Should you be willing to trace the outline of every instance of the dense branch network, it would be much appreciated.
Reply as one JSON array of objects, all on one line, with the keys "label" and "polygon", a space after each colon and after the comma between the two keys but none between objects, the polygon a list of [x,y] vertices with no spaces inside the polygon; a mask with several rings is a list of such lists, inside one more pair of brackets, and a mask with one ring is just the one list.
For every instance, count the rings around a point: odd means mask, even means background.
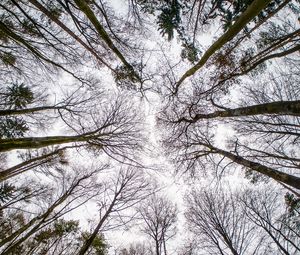
[{"label": "dense branch network", "polygon": [[[156,180],[159,152],[171,165],[162,166],[171,176],[173,169],[194,184],[187,187],[185,218],[188,224],[193,241],[182,238],[184,244],[176,250],[175,254],[235,254],[299,254],[300,124],[299,52],[300,38],[299,21],[300,5],[298,0],[188,0],[130,0],[126,1],[80,0],[6,0],[0,2],[0,76],[2,81],[0,91],[0,254],[61,254],[106,254],[113,249],[103,234],[112,230],[126,230],[137,224],[146,241],[133,243],[114,252],[119,255],[167,255],[175,249],[171,243],[177,232],[177,220],[184,210],[171,201],[161,184],[163,180]],[[86,208],[94,208],[86,231],[77,220],[68,220],[72,212],[77,213]],[[229,187],[222,181],[233,174],[248,188]],[[214,186],[207,190],[202,183],[219,183],[220,189]],[[273,193],[265,189],[265,182]]]}]

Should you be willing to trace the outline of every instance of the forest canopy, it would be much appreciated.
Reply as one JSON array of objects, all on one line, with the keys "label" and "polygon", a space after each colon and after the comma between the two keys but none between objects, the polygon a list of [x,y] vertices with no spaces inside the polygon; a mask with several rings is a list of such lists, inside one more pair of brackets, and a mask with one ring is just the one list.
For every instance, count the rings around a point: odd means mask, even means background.
[{"label": "forest canopy", "polygon": [[[231,254],[235,255],[260,254],[300,254],[300,22],[300,0],[143,0],[1,0],[0,7],[0,254],[9,255],[20,254],[79,254],[158,255]],[[120,233],[127,237],[126,241],[117,240]],[[130,241],[131,234],[137,239]]]}]

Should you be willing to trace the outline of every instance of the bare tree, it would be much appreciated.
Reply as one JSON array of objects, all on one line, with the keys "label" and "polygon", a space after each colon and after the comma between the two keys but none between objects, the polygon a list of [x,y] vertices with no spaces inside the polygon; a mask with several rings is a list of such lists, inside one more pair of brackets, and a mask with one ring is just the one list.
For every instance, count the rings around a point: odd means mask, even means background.
[{"label": "bare tree", "polygon": [[118,255],[153,255],[154,253],[153,251],[152,253],[151,247],[150,247],[144,243],[131,243],[128,249],[126,248],[121,249],[118,253]]},{"label": "bare tree", "polygon": [[286,225],[286,215],[284,205],[279,198],[281,194],[278,192],[271,192],[263,189],[259,190],[249,189],[232,192],[224,190],[211,191],[205,190],[191,192],[188,196],[186,216],[191,230],[194,234],[196,239],[200,241],[199,250],[204,249],[205,254],[275,254],[296,254],[299,248],[298,237],[298,228]]},{"label": "bare tree", "polygon": [[152,195],[148,200],[138,207],[138,211],[141,216],[144,225],[141,229],[141,231],[151,238],[154,242],[155,246],[155,255],[167,254],[167,249],[166,245],[168,240],[175,236],[176,232],[176,225],[175,225],[177,218],[177,207],[169,200],[165,197],[157,195]]},{"label": "bare tree", "polygon": [[[75,119],[76,123],[67,123],[67,126],[74,135],[70,135],[66,136],[62,135],[57,136],[14,138],[1,139],[0,144],[0,150],[1,152],[19,149],[34,149],[57,145],[70,143],[79,145],[80,144],[92,149],[93,148],[99,152],[103,151],[114,158],[122,158],[129,160],[134,152],[129,150],[141,150],[139,125],[140,121],[138,114],[133,108],[131,103],[121,97],[117,97],[115,101],[110,104],[103,105],[102,109],[93,108],[90,113],[85,115],[84,118],[87,122],[83,123],[83,115]],[[103,114],[99,115],[100,111]]]},{"label": "bare tree", "polygon": [[[254,179],[260,176],[268,177],[299,189],[299,178],[297,174],[299,167],[299,156],[297,152],[299,133],[299,119],[297,107],[298,101],[297,75],[282,70],[276,78],[272,75],[267,75],[267,80],[263,81],[263,85],[254,81],[250,83],[253,87],[249,89],[249,84],[240,86],[244,96],[234,102],[238,107],[227,107],[229,99],[222,95],[215,95],[216,99],[212,98],[206,99],[200,92],[186,99],[175,101],[179,104],[172,104],[166,107],[160,118],[160,123],[168,125],[168,132],[163,132],[166,147],[173,152],[168,155],[174,158],[185,171],[191,171],[193,174],[201,169],[205,171],[209,168],[214,168],[219,173],[224,173],[226,169],[231,169],[231,164],[243,166],[248,177],[252,175]],[[217,124],[233,130],[224,141],[224,145],[219,143]],[[289,111],[284,109],[288,105]],[[293,109],[294,102],[296,107]]]},{"label": "bare tree", "polygon": [[102,200],[98,201],[100,216],[96,226],[89,237],[81,247],[78,254],[82,255],[87,253],[93,241],[99,232],[105,230],[124,227],[135,218],[131,215],[125,212],[131,209],[146,198],[151,188],[150,183],[146,180],[141,171],[141,169],[128,168],[126,169],[121,169],[117,174],[112,176],[106,184]]},{"label": "bare tree", "polygon": [[[52,190],[48,190],[49,195],[45,196],[44,192],[39,192],[40,199],[41,199],[38,206],[41,207],[36,213],[29,214],[29,219],[23,222],[20,227],[14,225],[12,230],[6,232],[5,237],[0,241],[0,245],[2,248],[2,254],[9,254],[19,247],[24,242],[41,229],[47,227],[50,223],[82,205],[92,198],[98,195],[99,191],[99,184],[91,179],[91,178],[104,169],[100,168],[87,174],[82,174],[72,178],[63,173],[61,177],[55,177],[57,184],[59,180],[64,184],[56,192],[51,194]],[[16,207],[14,209],[17,213],[23,209]]]},{"label": "bare tree", "polygon": [[293,221],[299,222],[296,215],[300,215],[296,210],[295,215],[289,215],[289,213],[284,213],[284,209],[282,205],[282,198],[280,202],[280,198],[281,194],[278,192],[271,192],[267,190],[258,191],[252,191],[245,192],[241,198],[239,202],[243,205],[245,215],[258,227],[263,230],[268,237],[273,246],[279,251],[283,254],[296,254],[300,251],[299,234],[299,229],[294,225],[289,224]]},{"label": "bare tree", "polygon": [[255,228],[242,212],[241,207],[236,201],[234,196],[228,195],[222,191],[213,190],[215,191],[202,190],[204,191],[193,191],[188,196],[186,217],[191,230],[195,235],[201,244],[200,249],[204,249],[206,254],[231,254],[235,255],[248,254],[260,254],[263,240],[255,230]]}]

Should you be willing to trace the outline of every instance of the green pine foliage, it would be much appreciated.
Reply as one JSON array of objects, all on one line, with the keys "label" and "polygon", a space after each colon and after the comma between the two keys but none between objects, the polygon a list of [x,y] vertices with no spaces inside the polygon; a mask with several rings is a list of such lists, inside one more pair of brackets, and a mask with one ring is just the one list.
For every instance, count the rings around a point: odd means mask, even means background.
[{"label": "green pine foliage", "polygon": [[32,103],[34,99],[34,95],[29,86],[27,86],[23,83],[19,84],[18,83],[14,83],[11,87],[10,85],[3,94],[2,97],[5,101],[7,106],[12,109],[21,109],[25,108],[28,104]]},{"label": "green pine foliage", "polygon": [[19,117],[0,117],[0,138],[11,138],[24,137],[24,135],[29,129],[29,128],[26,122],[23,118]]}]

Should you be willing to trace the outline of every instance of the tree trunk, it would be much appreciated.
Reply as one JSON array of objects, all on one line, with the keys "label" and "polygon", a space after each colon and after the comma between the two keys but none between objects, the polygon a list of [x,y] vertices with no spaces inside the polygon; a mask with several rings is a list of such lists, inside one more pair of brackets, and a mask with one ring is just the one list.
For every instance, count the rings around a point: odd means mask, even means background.
[{"label": "tree trunk", "polygon": [[71,136],[57,136],[39,137],[19,138],[1,139],[0,142],[0,152],[3,152],[18,149],[33,149],[45,147],[53,145],[66,144],[66,143],[79,142],[85,142],[91,139],[99,137],[96,135],[81,134],[83,135]]},{"label": "tree trunk", "polygon": [[42,155],[38,157],[29,159],[29,160],[23,162],[3,171],[0,171],[0,182],[4,181],[10,178],[18,175],[29,170],[46,163],[50,161],[52,157],[54,157],[69,148],[74,148],[80,146],[67,146],[58,149],[54,151],[47,154]]},{"label": "tree trunk", "polygon": [[5,255],[7,254],[11,254],[12,250],[26,240],[40,228],[40,227],[55,209],[56,208],[64,202],[71,194],[74,190],[81,182],[83,180],[87,178],[87,176],[86,176],[77,180],[65,193],[48,208],[46,212],[41,215],[36,217],[29,222],[11,235],[0,242],[0,247],[4,244],[18,237],[37,222],[38,222],[32,229],[11,245],[8,246],[1,254]]},{"label": "tree trunk", "polygon": [[55,23],[60,27],[73,38],[87,50],[100,62],[102,63],[111,70],[114,71],[112,67],[108,64],[101,58],[99,56],[96,52],[83,41],[72,31],[56,17],[50,12],[41,4],[38,1],[34,0],[30,0],[28,1],[32,4],[42,12],[51,20]]},{"label": "tree trunk", "polygon": [[252,161],[246,159],[240,156],[238,156],[232,153],[212,146],[208,144],[203,144],[200,144],[212,150],[212,152],[220,154],[233,161],[233,162],[246,167],[254,171],[258,172],[271,178],[277,181],[284,183],[297,189],[300,189],[300,178],[277,170]]},{"label": "tree trunk", "polygon": [[115,204],[116,200],[116,196],[115,196],[112,202],[107,210],[105,214],[100,220],[98,224],[94,230],[91,236],[85,241],[84,245],[83,245],[78,253],[78,255],[84,255],[88,250],[92,244],[93,241],[99,232],[101,227],[108,217],[112,210]]},{"label": "tree trunk", "polygon": [[73,76],[75,78],[79,80],[81,80],[75,74],[65,68],[61,65],[55,62],[48,58],[37,49],[33,46],[27,41],[25,40],[13,31],[2,22],[0,20],[0,31],[1,31],[17,43],[17,44],[22,45],[36,57],[41,60],[45,61],[45,62],[50,64],[58,68],[59,68]]},{"label": "tree trunk", "polygon": [[155,246],[156,250],[156,255],[160,255],[160,248],[159,241],[157,240],[155,240],[155,244],[156,248]]},{"label": "tree trunk", "polygon": [[190,119],[184,118],[180,118],[177,122],[185,122],[194,123],[202,119],[224,118],[233,117],[238,117],[251,116],[267,114],[274,114],[287,115],[300,116],[300,100],[295,101],[280,101],[262,104],[243,107],[232,109],[228,109],[220,111],[216,111],[211,113],[205,114],[196,114],[194,118]]},{"label": "tree trunk", "polygon": [[66,108],[62,106],[61,107],[51,106],[40,106],[42,107],[37,107],[21,109],[14,109],[0,110],[0,116],[9,116],[18,115],[34,113],[36,112],[50,110],[57,110]]},{"label": "tree trunk", "polygon": [[99,35],[107,45],[118,57],[122,62],[129,70],[133,70],[133,67],[130,65],[122,54],[114,44],[105,30],[101,24],[98,20],[94,13],[89,6],[86,1],[82,0],[74,0],[79,9],[83,12],[93,25],[99,34]]},{"label": "tree trunk", "polygon": [[247,24],[249,22],[261,12],[272,0],[254,0],[252,4],[248,7],[244,13],[242,13],[235,23],[214,43],[210,46],[208,50],[204,53],[202,57],[196,65],[188,70],[179,80],[176,85],[175,92],[177,94],[179,87],[183,82],[187,78],[191,76],[197,72],[201,68],[205,65],[207,61],[211,56],[228,42],[234,38]]}]

